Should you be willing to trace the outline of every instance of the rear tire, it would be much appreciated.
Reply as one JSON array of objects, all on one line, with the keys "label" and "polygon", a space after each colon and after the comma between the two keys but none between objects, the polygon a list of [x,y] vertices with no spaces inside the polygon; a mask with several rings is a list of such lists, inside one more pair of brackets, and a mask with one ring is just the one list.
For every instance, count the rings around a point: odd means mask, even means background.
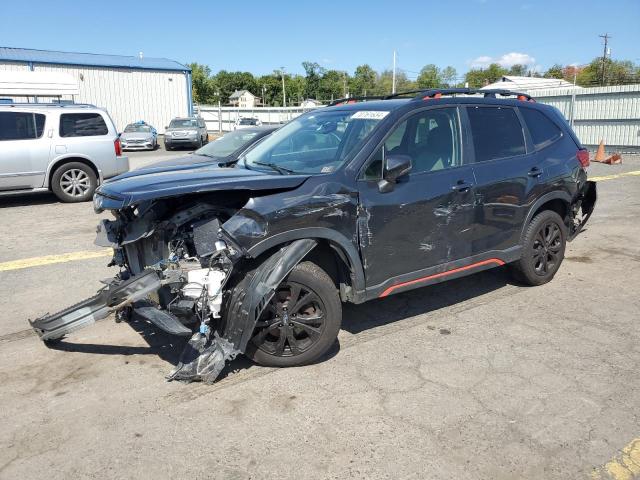
[{"label": "rear tire", "polygon": [[[302,262],[296,266],[279,286],[273,298],[260,316],[246,350],[245,355],[260,365],[274,367],[287,367],[304,365],[314,362],[328,351],[334,343],[340,329],[342,317],[341,304],[337,290],[333,282],[326,272],[312,262]],[[240,289],[249,284],[253,276],[251,272],[235,287]]]},{"label": "rear tire", "polygon": [[88,166],[79,162],[71,162],[61,166],[55,170],[51,182],[51,188],[54,194],[63,202],[70,203],[90,201],[97,187],[97,178],[95,172]]},{"label": "rear tire", "polygon": [[562,218],[555,212],[550,210],[546,210],[537,214],[531,221],[525,233],[522,256],[518,261],[511,264],[511,271],[515,279],[527,285],[536,286],[547,283],[553,278],[562,263],[566,246],[567,230]]}]

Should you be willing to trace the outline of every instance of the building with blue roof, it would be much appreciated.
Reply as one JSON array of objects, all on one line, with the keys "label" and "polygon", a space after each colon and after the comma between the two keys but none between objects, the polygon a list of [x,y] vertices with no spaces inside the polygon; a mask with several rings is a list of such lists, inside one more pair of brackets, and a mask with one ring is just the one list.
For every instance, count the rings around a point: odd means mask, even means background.
[{"label": "building with blue roof", "polygon": [[[178,116],[188,116],[193,114],[191,82],[191,68],[171,59],[146,57],[141,53],[136,56],[67,52],[5,47],[0,47],[0,81],[4,72],[24,72],[25,83],[29,82],[29,72],[51,72],[58,80],[62,74],[73,83],[77,82],[77,94],[69,95],[62,91],[60,95],[38,96],[25,95],[14,100],[46,102],[56,98],[62,100],[71,100],[77,103],[88,103],[107,109],[120,130],[133,121],[144,120],[162,132],[171,119]],[[0,90],[0,97],[8,96]],[[43,73],[37,73],[40,79]]]}]

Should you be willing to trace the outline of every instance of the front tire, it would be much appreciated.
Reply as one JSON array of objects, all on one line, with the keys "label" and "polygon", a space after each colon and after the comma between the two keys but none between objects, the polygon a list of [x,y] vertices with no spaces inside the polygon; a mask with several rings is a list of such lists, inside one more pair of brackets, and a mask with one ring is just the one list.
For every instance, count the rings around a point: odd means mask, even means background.
[{"label": "front tire", "polygon": [[[275,295],[264,310],[258,321],[246,351],[246,356],[260,365],[275,367],[287,367],[304,365],[314,362],[328,351],[334,343],[340,330],[342,315],[341,304],[337,290],[333,282],[326,272],[312,262],[302,262],[296,266],[278,288]],[[237,286],[242,288],[243,281]]]},{"label": "front tire", "polygon": [[545,284],[553,278],[562,263],[566,246],[567,230],[562,218],[554,211],[546,210],[537,214],[530,223],[525,234],[522,257],[510,267],[515,278],[522,283],[533,286]]},{"label": "front tire", "polygon": [[51,182],[51,188],[54,194],[63,202],[70,203],[90,201],[97,187],[97,178],[95,172],[88,166],[79,162],[71,162],[61,166],[54,172]]}]

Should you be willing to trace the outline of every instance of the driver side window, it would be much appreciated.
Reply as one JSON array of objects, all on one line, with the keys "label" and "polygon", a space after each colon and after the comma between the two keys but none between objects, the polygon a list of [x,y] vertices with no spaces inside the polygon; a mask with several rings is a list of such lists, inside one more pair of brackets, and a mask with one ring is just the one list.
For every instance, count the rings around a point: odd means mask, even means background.
[{"label": "driver side window", "polygon": [[460,133],[457,109],[448,107],[422,111],[412,116],[397,126],[385,142],[372,157],[363,174],[363,180],[378,180],[382,178],[384,161],[387,156],[395,154],[401,154],[410,156],[412,160],[412,174],[436,171],[461,166],[460,143]]}]

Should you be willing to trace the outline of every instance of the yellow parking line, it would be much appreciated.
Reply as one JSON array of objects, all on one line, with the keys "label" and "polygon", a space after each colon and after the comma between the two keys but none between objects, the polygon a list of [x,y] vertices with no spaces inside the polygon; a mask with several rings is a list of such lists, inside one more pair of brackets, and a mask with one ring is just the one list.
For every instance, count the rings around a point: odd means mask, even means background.
[{"label": "yellow parking line", "polygon": [[640,169],[639,171],[635,171],[625,172],[617,174],[607,175],[603,176],[589,177],[589,180],[596,181],[603,181],[615,179],[627,176],[640,176]]},{"label": "yellow parking line", "polygon": [[636,438],[629,443],[622,451],[606,464],[596,469],[592,473],[592,480],[598,480],[610,479],[615,480],[632,480],[640,477],[640,438]]},{"label": "yellow parking line", "polygon": [[113,252],[110,248],[97,251],[81,251],[55,255],[48,255],[39,257],[35,257],[12,261],[0,263],[0,272],[54,264],[82,260],[111,256]]}]

